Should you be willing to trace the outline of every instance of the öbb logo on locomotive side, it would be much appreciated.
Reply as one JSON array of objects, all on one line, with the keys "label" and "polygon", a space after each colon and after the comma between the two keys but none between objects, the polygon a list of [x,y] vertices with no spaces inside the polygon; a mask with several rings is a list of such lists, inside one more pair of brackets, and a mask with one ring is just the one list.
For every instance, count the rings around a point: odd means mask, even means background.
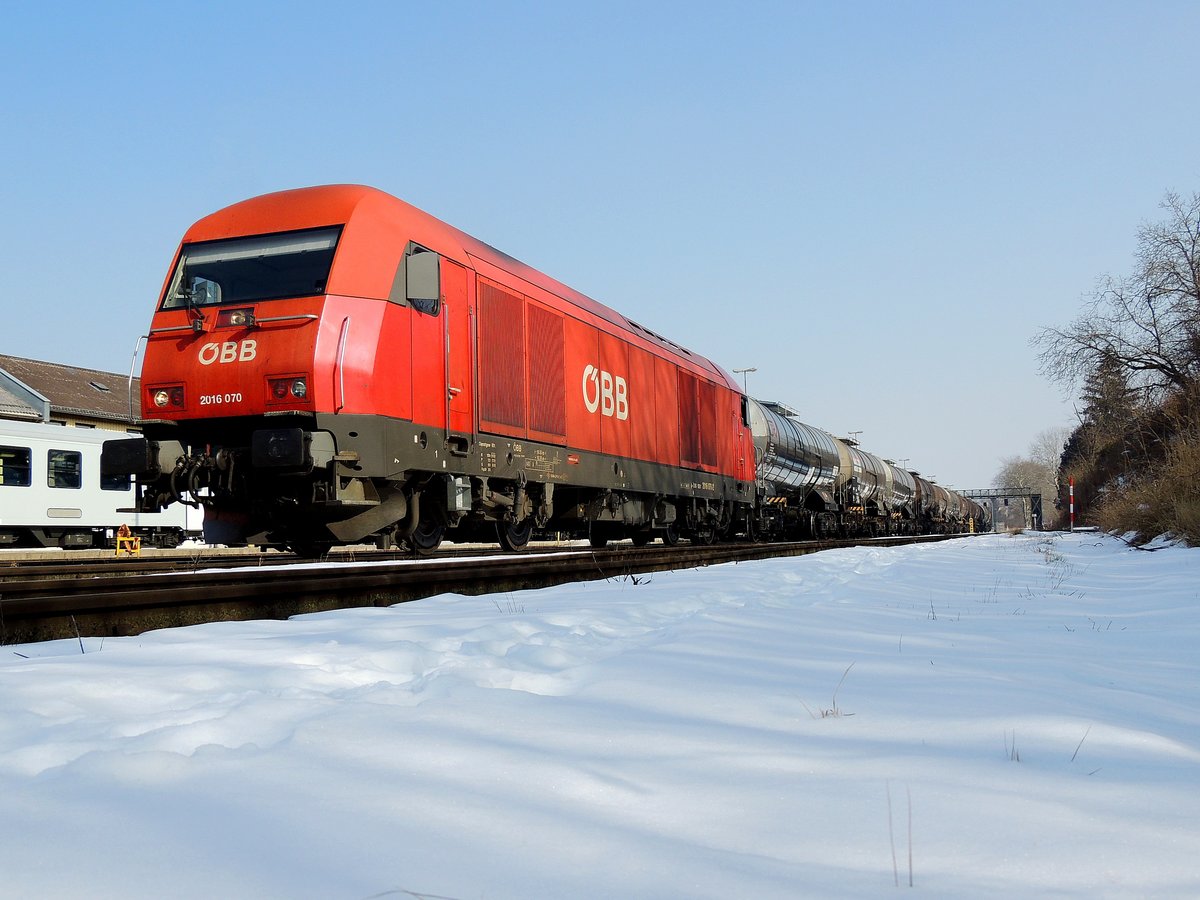
[{"label": "\u00f6bb logo on locomotive side", "polygon": [[591,413],[600,412],[603,416],[612,417],[622,420],[628,419],[629,413],[627,382],[623,377],[614,375],[589,364],[583,371],[582,390],[585,407]]},{"label": "\u00f6bb logo on locomotive side", "polygon": [[247,362],[256,359],[256,340],[247,339],[239,342],[207,343],[202,346],[199,353],[199,362],[203,365],[211,365],[217,363]]}]

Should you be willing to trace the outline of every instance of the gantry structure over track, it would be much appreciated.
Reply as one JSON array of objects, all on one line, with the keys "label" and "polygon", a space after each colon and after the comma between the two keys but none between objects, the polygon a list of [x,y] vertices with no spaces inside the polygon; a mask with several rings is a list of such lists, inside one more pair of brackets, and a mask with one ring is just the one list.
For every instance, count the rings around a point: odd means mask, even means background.
[{"label": "gantry structure over track", "polygon": [[998,528],[1000,516],[998,514],[1002,509],[1011,508],[1012,501],[1021,501],[1024,514],[1024,527],[1040,531],[1043,527],[1042,502],[1042,494],[1025,488],[1015,488],[1003,487],[960,491],[963,496],[988,505],[994,530]]}]

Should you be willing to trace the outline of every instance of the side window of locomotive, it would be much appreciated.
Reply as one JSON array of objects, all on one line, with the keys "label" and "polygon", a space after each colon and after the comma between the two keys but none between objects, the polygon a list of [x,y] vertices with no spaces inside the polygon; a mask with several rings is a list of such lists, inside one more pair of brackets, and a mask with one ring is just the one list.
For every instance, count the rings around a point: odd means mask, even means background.
[{"label": "side window of locomotive", "polygon": [[0,446],[0,487],[28,487],[31,483],[31,452],[29,448],[5,446]]},{"label": "side window of locomotive", "polygon": [[76,451],[56,450],[48,450],[48,486],[54,488],[66,488],[77,489],[82,486],[82,454]]},{"label": "side window of locomotive", "polygon": [[397,270],[389,296],[389,302],[407,304],[417,311],[436,317],[440,310],[440,258],[437,253],[414,244],[409,244]]}]

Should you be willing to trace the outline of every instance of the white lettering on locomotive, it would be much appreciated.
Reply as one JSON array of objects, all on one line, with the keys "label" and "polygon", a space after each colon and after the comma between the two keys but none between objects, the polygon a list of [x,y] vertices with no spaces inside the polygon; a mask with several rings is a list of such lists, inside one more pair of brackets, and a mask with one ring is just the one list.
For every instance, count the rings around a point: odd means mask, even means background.
[{"label": "white lettering on locomotive", "polygon": [[583,372],[582,390],[585,407],[591,413],[599,412],[606,417],[615,417],[622,421],[628,419],[629,413],[627,381],[622,377],[614,375],[589,364]]},{"label": "white lettering on locomotive", "polygon": [[256,340],[248,339],[240,342],[207,343],[202,346],[199,353],[199,362],[206,366],[215,363],[249,362],[256,358]]}]

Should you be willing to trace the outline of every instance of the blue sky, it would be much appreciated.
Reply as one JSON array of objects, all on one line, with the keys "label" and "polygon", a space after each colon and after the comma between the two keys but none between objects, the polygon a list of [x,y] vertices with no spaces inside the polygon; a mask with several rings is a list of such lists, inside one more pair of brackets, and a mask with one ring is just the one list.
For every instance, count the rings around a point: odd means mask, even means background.
[{"label": "blue sky", "polygon": [[1164,191],[1200,191],[1200,129],[1193,103],[1200,6],[1194,2],[890,3],[310,3],[22,4],[9,10],[0,43],[0,169],[5,213],[0,224],[6,290],[0,352],[125,372],[182,231],[199,216],[255,194],[315,183],[364,182],[398,195],[731,369],[752,366],[750,393],[800,409],[804,420],[838,434],[861,430],[863,445],[964,489],[989,485],[1003,456],[1023,453],[1039,430],[1074,422],[1072,397],[1040,377],[1029,340],[1042,326],[1067,324],[1100,275],[1129,271],[1139,223],[1155,220]]}]

